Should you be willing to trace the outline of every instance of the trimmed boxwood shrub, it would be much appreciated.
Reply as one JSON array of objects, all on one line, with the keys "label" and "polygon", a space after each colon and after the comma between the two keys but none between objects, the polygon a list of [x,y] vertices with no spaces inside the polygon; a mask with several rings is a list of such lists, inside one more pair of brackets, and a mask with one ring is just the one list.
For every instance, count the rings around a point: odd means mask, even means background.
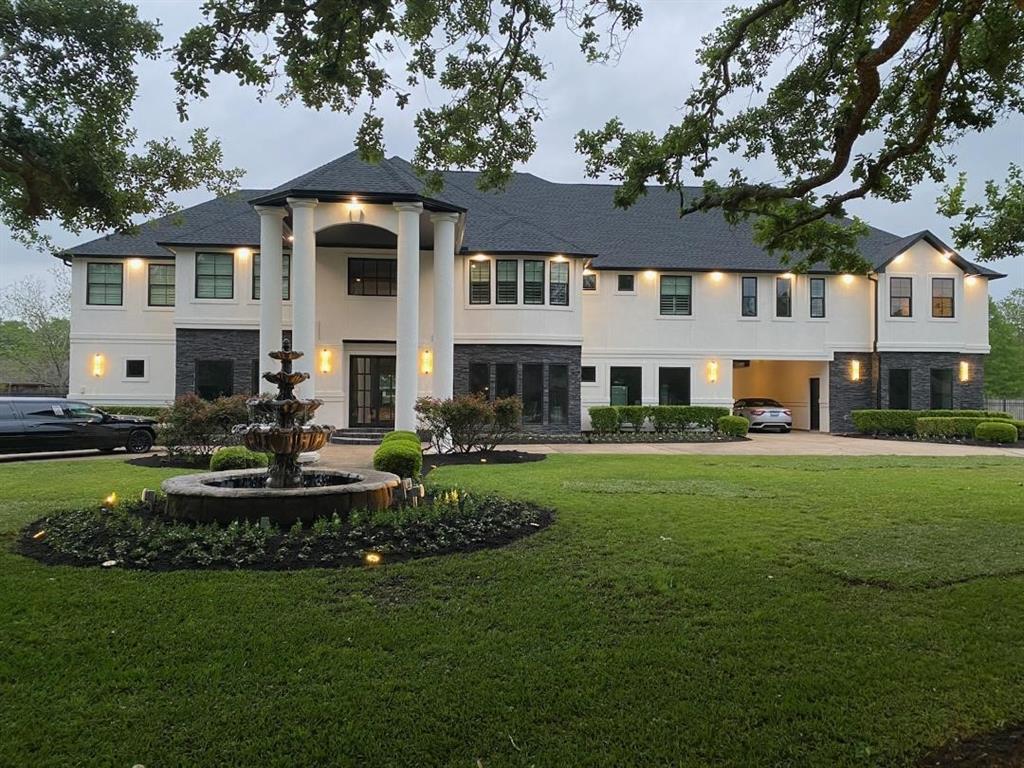
[{"label": "trimmed boxwood shrub", "polygon": [[974,435],[977,440],[988,442],[1001,443],[1009,443],[1016,442],[1019,436],[1018,429],[1013,423],[997,421],[984,421],[977,425]]},{"label": "trimmed boxwood shrub", "polygon": [[643,427],[649,415],[650,408],[646,406],[637,406],[614,406],[618,413],[620,426],[627,423],[631,425],[634,431],[640,431]]},{"label": "trimmed boxwood shrub", "polygon": [[610,406],[593,406],[588,408],[593,431],[602,434],[614,433],[620,431],[620,416],[617,408]]},{"label": "trimmed boxwood shrub", "polygon": [[983,418],[989,420],[1010,420],[1010,415],[1004,412],[979,410],[915,410],[879,409],[853,410],[851,417],[857,431],[864,434],[885,435],[913,435],[916,431],[916,422],[922,418]]},{"label": "trimmed boxwood shrub", "polygon": [[230,446],[232,447],[221,448],[215,451],[210,460],[210,471],[222,471],[266,467],[269,461],[267,454],[250,450],[244,446]]},{"label": "trimmed boxwood shrub", "polygon": [[725,435],[736,437],[742,437],[746,435],[749,429],[749,421],[745,417],[730,415],[720,416],[717,422],[717,427],[719,432]]},{"label": "trimmed boxwood shrub", "polygon": [[417,433],[405,430],[395,430],[384,435],[381,442],[382,445],[397,441],[404,441],[415,445],[421,447],[421,441]]},{"label": "trimmed boxwood shrub", "polygon": [[373,460],[374,469],[395,474],[403,478],[416,478],[420,476],[422,465],[422,451],[419,442],[413,444],[409,439],[394,439],[389,442],[381,444],[374,453]]},{"label": "trimmed boxwood shrub", "polygon": [[916,435],[924,437],[939,437],[963,439],[969,439],[975,437],[975,431],[979,424],[987,422],[998,422],[1012,425],[1010,420],[994,419],[978,416],[970,416],[966,417],[929,417],[919,418],[916,423]]}]

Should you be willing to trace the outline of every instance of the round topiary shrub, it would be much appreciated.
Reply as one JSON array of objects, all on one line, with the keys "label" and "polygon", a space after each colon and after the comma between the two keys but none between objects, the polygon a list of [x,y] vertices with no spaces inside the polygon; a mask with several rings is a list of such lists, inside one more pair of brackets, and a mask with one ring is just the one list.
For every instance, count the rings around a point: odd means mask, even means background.
[{"label": "round topiary shrub", "polygon": [[382,443],[374,453],[373,462],[374,469],[395,474],[403,478],[418,478],[422,469],[422,451],[419,442],[413,444],[409,439],[394,439],[386,443]]},{"label": "round topiary shrub", "polygon": [[974,436],[979,441],[998,443],[1012,443],[1017,441],[1019,436],[1017,429],[1011,422],[1002,422],[990,421],[980,423],[976,428]]},{"label": "round topiary shrub", "polygon": [[725,435],[735,437],[744,437],[747,433],[749,429],[749,422],[745,417],[729,415],[719,417],[717,421],[717,428],[719,432]]},{"label": "round topiary shrub", "polygon": [[421,447],[421,441],[419,437],[415,432],[404,430],[395,430],[384,435],[380,444],[387,444],[396,441],[403,441]]},{"label": "round topiary shrub", "polygon": [[268,457],[265,453],[252,451],[243,446],[234,446],[219,449],[211,456],[210,465],[210,471],[220,471],[244,469],[266,467],[268,463]]}]

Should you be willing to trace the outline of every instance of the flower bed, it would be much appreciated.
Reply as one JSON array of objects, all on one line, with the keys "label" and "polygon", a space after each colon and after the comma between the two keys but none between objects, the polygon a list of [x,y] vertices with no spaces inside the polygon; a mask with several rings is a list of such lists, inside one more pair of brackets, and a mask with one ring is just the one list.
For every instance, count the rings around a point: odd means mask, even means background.
[{"label": "flower bed", "polygon": [[689,431],[666,432],[645,431],[604,433],[586,432],[571,434],[549,434],[532,432],[509,435],[505,442],[510,445],[537,444],[565,444],[582,443],[605,444],[650,443],[689,443],[734,442],[748,440],[746,437],[732,436],[708,430],[687,430]]}]

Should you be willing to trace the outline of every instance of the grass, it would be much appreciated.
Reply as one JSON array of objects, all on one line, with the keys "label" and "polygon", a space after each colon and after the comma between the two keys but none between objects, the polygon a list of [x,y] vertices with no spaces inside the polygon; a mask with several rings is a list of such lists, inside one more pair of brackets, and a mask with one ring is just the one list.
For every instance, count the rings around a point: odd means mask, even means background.
[{"label": "grass", "polygon": [[[453,766],[794,765],[846,766],[911,765],[939,743],[1024,720],[1024,576],[1024,465],[1011,459],[791,458],[668,456],[555,456],[536,464],[446,467],[430,480],[530,499],[557,507],[559,518],[549,530],[503,549],[364,570],[150,573],[46,567],[2,550],[0,559],[0,765],[449,765]],[[108,460],[0,465],[0,532],[8,545],[21,525],[59,506],[97,501],[113,489],[128,496],[172,473]]]}]

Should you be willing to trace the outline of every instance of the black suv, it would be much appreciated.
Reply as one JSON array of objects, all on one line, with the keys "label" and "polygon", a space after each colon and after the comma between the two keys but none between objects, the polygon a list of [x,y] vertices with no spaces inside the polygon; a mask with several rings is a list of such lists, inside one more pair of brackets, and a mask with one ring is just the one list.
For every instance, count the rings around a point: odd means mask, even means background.
[{"label": "black suv", "polygon": [[124,447],[129,453],[143,453],[151,448],[155,439],[155,419],[111,415],[84,402],[63,399],[24,397],[0,397],[0,453],[19,453],[92,449],[111,451]]}]

